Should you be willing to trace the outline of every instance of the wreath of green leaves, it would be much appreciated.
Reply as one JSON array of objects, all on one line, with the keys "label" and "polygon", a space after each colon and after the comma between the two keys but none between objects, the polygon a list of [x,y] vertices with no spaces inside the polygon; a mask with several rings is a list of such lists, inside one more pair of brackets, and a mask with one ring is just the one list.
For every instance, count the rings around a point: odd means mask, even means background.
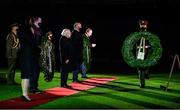
[{"label": "wreath of green leaves", "polygon": [[[154,66],[156,63],[157,65],[158,60],[161,58],[162,54],[162,48],[160,43],[160,39],[155,35],[149,32],[145,31],[146,32],[135,32],[131,34],[127,37],[123,43],[122,50],[121,50],[124,61],[131,67],[136,68],[144,68]],[[139,42],[142,37],[144,37],[149,43],[151,45],[152,53],[147,56],[147,58],[143,60],[137,59],[133,52],[134,46],[136,46],[137,42]]]}]

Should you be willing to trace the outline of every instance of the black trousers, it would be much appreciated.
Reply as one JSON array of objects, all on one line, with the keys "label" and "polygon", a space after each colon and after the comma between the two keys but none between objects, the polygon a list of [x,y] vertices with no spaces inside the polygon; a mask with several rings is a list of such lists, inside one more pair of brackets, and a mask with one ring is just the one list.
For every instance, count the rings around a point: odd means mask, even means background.
[{"label": "black trousers", "polygon": [[7,81],[9,84],[13,84],[15,81],[14,80],[15,76],[16,62],[16,58],[8,58],[8,64],[7,77]]},{"label": "black trousers", "polygon": [[63,66],[62,64],[61,71],[61,86],[63,86],[67,85],[68,75],[70,71],[70,68],[69,70],[68,65],[64,64]]},{"label": "black trousers", "polygon": [[139,68],[137,69],[138,71],[140,82],[140,87],[144,87],[145,85],[145,79],[147,78],[148,74],[148,68]]},{"label": "black trousers", "polygon": [[38,58],[34,58],[34,59],[35,60],[31,61],[33,68],[32,66],[32,70],[30,74],[30,90],[33,90],[31,91],[36,90],[38,89],[38,82],[40,73],[40,69],[39,62]]}]

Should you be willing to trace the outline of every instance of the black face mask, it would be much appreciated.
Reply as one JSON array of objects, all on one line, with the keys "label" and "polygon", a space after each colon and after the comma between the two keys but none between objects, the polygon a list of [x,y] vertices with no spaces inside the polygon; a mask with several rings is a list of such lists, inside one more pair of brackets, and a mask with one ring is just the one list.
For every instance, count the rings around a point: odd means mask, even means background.
[{"label": "black face mask", "polygon": [[82,31],[82,28],[79,28],[79,31]]},{"label": "black face mask", "polygon": [[39,27],[43,26],[42,25],[42,23],[38,23]]},{"label": "black face mask", "polygon": [[40,27],[37,27],[37,26],[33,24],[32,28],[33,27],[36,28],[42,27],[40,26],[42,26],[42,23],[38,23],[38,26]]},{"label": "black face mask", "polygon": [[15,30],[17,31],[16,32],[18,33],[19,32],[19,28]]}]

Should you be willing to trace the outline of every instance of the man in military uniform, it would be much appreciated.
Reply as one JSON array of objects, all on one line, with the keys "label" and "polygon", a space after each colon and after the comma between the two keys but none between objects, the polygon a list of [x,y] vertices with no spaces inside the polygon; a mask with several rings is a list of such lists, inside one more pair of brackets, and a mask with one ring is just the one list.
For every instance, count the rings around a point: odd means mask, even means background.
[{"label": "man in military uniform", "polygon": [[[139,75],[140,83],[140,87],[143,88],[145,87],[145,79],[149,79],[148,68],[137,68],[138,73]],[[145,45],[143,46],[145,47],[137,46],[137,50],[142,49],[140,48],[144,48],[145,49],[144,54],[145,54],[144,58],[148,58],[147,57],[149,53],[149,49],[147,48],[150,48],[150,44],[149,46],[148,42],[145,41],[145,38],[141,41],[144,42]],[[139,20],[139,23],[140,31],[147,31],[148,23],[148,21],[146,20]]]},{"label": "man in military uniform", "polygon": [[16,63],[18,52],[20,48],[19,38],[17,34],[18,34],[17,31],[19,28],[19,27],[18,23],[13,23],[15,24],[10,25],[10,29],[11,29],[9,34],[7,35],[6,42],[6,57],[8,60],[8,65],[7,78],[7,82],[10,86],[11,85],[17,84],[14,79],[15,77],[15,69]]},{"label": "man in military uniform", "polygon": [[90,69],[91,59],[91,48],[96,46],[96,44],[92,44],[90,43],[90,39],[89,39],[92,35],[93,32],[92,29],[88,28],[88,30],[87,28],[85,34],[83,34],[83,63],[81,64],[82,74],[82,78],[88,78],[86,74],[86,72]]}]

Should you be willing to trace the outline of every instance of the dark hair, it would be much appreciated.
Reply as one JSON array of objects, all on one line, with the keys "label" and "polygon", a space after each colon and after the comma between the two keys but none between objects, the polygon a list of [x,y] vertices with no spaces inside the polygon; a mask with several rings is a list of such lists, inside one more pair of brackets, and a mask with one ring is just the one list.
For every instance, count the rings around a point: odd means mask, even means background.
[{"label": "dark hair", "polygon": [[148,20],[144,19],[143,20],[139,20],[139,24],[142,25],[148,25]]},{"label": "dark hair", "polygon": [[16,22],[12,24],[9,26],[11,28],[15,26],[19,27],[20,24]]},{"label": "dark hair", "polygon": [[39,16],[33,16],[32,18],[32,22],[35,22],[38,18],[42,18]]},{"label": "dark hair", "polygon": [[28,17],[26,23],[28,25],[32,26],[35,21],[39,18],[42,18],[39,16],[31,16],[33,17]]}]

